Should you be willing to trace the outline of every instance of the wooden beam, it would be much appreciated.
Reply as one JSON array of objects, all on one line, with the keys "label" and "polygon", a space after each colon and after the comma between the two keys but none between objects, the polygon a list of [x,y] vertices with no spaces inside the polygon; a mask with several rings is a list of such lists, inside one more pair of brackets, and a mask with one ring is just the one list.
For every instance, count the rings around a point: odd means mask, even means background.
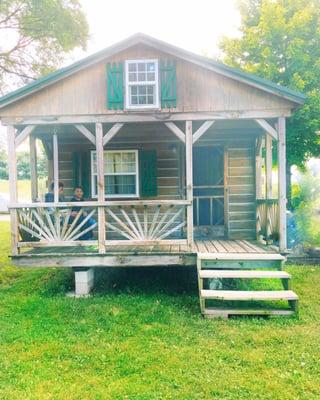
[{"label": "wooden beam", "polygon": [[84,125],[80,124],[75,124],[76,129],[80,132],[93,144],[97,143],[96,142],[95,137]]},{"label": "wooden beam", "polygon": [[256,148],[255,161],[255,167],[256,187],[256,199],[257,199],[261,198],[262,194],[261,181],[262,174],[261,167],[262,169],[261,159],[262,141],[262,137],[260,136],[258,137],[257,138]]},{"label": "wooden beam", "polygon": [[54,192],[54,202],[57,203],[59,202],[59,171],[58,152],[58,139],[56,131],[53,135],[53,172]]},{"label": "wooden beam", "polygon": [[29,136],[30,154],[30,169],[31,189],[31,197],[32,201],[36,201],[38,197],[38,184],[37,163],[37,155],[36,140],[35,136],[31,135]]},{"label": "wooden beam", "polygon": [[193,242],[193,206],[192,202],[193,198],[193,163],[192,150],[193,150],[192,146],[193,142],[192,121],[186,121],[185,147],[186,151],[186,199],[192,203],[187,208],[187,238],[188,246],[192,248]]},{"label": "wooden beam", "polygon": [[15,139],[15,146],[18,147],[29,135],[35,128],[37,126],[33,125],[28,125],[21,131]]},{"label": "wooden beam", "polygon": [[161,122],[193,120],[203,121],[210,120],[221,120],[225,119],[229,120],[246,119],[253,119],[276,118],[283,116],[291,116],[291,110],[286,108],[280,109],[254,111],[250,110],[233,111],[191,112],[167,112],[145,113],[131,112],[127,114],[118,114],[113,113],[101,115],[77,115],[73,116],[69,115],[52,117],[53,116],[25,117],[2,117],[1,121],[3,125],[25,125],[29,124],[42,125],[71,124],[79,124],[94,123],[98,122],[103,123],[115,123],[138,122]]},{"label": "wooden beam", "polygon": [[287,246],[286,217],[286,160],[286,150],[285,127],[285,117],[278,118],[278,135],[279,139],[278,146],[278,183],[279,205],[279,250],[283,252],[286,250]]},{"label": "wooden beam", "polygon": [[[96,131],[96,142],[97,176],[97,186],[98,202],[104,202],[105,198],[104,168],[104,157],[103,130],[102,123],[96,123],[95,127]],[[105,224],[106,220],[104,207],[98,207],[98,244],[100,254],[105,254],[105,239],[106,241],[105,233],[106,229]]]},{"label": "wooden beam", "polygon": [[266,120],[262,119],[255,119],[259,126],[263,128],[274,140],[278,140],[278,134],[276,130],[276,129],[273,128]]},{"label": "wooden beam", "polygon": [[265,168],[266,174],[266,198],[268,199],[272,199],[272,138],[270,135],[266,134],[265,138],[266,156]]},{"label": "wooden beam", "polygon": [[176,124],[172,122],[165,122],[165,124],[170,131],[174,133],[179,140],[181,140],[184,144],[186,141],[186,137],[183,131],[179,128],[178,128]]},{"label": "wooden beam", "polygon": [[198,140],[199,140],[204,133],[213,125],[215,121],[213,120],[211,121],[205,121],[198,129],[193,135],[193,144]]},{"label": "wooden beam", "polygon": [[103,146],[104,146],[117,134],[124,124],[122,123],[115,123],[108,131],[104,136],[103,139]]},{"label": "wooden beam", "polygon": [[[18,198],[17,187],[17,164],[16,160],[15,139],[15,128],[12,126],[8,126],[7,129],[8,156],[9,185],[10,203],[16,203]],[[17,245],[19,240],[17,210],[10,210],[11,234],[11,249],[12,255],[18,255],[18,249]]]}]

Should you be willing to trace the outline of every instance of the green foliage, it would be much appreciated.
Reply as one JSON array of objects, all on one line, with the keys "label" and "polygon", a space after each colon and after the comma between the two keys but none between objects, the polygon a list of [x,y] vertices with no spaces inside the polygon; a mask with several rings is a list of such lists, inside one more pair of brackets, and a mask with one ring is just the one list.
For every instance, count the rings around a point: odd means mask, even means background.
[{"label": "green foliage", "polygon": [[319,327],[320,309],[319,292],[314,283],[320,280],[320,268],[307,266],[287,268],[294,278],[293,286],[301,297],[300,318],[236,318],[228,320],[205,320],[200,315],[195,271],[189,269],[101,269],[95,295],[87,299],[65,298],[64,293],[72,286],[72,271],[58,268],[46,269],[18,269],[9,265],[9,222],[0,222],[0,398],[10,400],[78,399],[95,400],[103,399],[154,400],[165,399],[184,400],[234,400],[245,399],[268,400],[315,400],[319,398],[320,384],[320,332]]},{"label": "green foliage", "polygon": [[292,205],[294,206],[298,232],[299,237],[303,244],[307,246],[310,245],[320,246],[320,181],[319,176],[315,176],[309,171],[305,171],[301,176],[299,183],[293,186],[292,197]]},{"label": "green foliage", "polygon": [[79,0],[0,0],[0,92],[3,92],[13,84],[24,83],[52,71],[58,67],[64,59],[65,55],[77,47],[85,48],[88,37],[88,25]]},{"label": "green foliage", "polygon": [[7,153],[3,150],[1,150],[0,153],[0,179],[8,179],[8,164]]},{"label": "green foliage", "polygon": [[319,140],[315,132],[319,130],[320,120],[320,0],[240,0],[239,5],[242,21],[240,30],[242,34],[240,38],[224,38],[221,43],[221,47],[224,52],[224,61],[230,65],[258,75],[283,85],[302,92],[307,96],[306,104],[295,112],[293,116],[287,121],[287,154],[288,164],[302,166],[306,160],[312,156],[318,156],[320,152],[320,145]]}]

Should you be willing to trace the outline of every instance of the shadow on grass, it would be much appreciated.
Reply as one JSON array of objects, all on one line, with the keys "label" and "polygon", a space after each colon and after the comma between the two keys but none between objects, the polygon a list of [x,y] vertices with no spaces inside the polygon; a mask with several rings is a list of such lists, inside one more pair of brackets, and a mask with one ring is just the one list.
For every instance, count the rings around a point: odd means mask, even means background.
[{"label": "shadow on grass", "polygon": [[97,268],[95,271],[95,286],[94,293],[103,295],[105,293],[112,294],[120,293],[155,294],[164,294],[172,296],[184,294],[185,295],[197,295],[198,291],[196,268],[166,267],[155,267],[149,268],[143,267],[139,268],[135,267],[122,269],[116,268]]}]

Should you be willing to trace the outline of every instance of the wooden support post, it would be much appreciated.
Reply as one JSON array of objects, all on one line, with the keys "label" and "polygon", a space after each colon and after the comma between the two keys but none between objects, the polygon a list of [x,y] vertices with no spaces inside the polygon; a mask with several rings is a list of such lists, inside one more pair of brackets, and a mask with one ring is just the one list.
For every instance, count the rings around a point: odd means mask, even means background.
[{"label": "wooden support post", "polygon": [[57,134],[58,133],[54,132],[53,137],[53,171],[54,191],[54,201],[55,203],[59,202],[59,174],[58,155],[58,139]]},{"label": "wooden support post", "polygon": [[191,201],[191,205],[187,205],[187,242],[189,247],[192,247],[193,243],[193,156],[192,158],[193,142],[192,121],[186,121],[185,145],[186,153],[186,197],[188,201]]},{"label": "wooden support post", "polygon": [[[269,134],[265,134],[265,146],[266,150],[265,157],[265,176],[266,180],[265,184],[266,198],[268,200],[273,198],[272,197],[272,138]],[[267,242],[271,234],[271,220],[270,209],[271,205],[270,205],[267,200],[265,208],[266,214],[266,238]]]},{"label": "wooden support post", "polygon": [[31,134],[29,138],[30,152],[30,168],[31,188],[31,198],[33,202],[37,200],[38,196],[38,185],[37,164],[37,155],[36,142],[36,138]]},{"label": "wooden support post", "polygon": [[265,137],[266,157],[265,165],[266,175],[266,198],[268,199],[272,199],[272,137],[268,134],[267,133]]},{"label": "wooden support post", "polygon": [[255,157],[256,186],[256,199],[260,199],[262,195],[261,184],[261,177],[262,173],[261,169],[262,167],[261,158],[262,142],[262,138],[261,136],[257,138],[256,150]]},{"label": "wooden support post", "polygon": [[286,150],[285,127],[285,117],[279,117],[278,120],[278,185],[279,207],[279,250],[282,252],[286,250],[287,246],[286,218]]},{"label": "wooden support post", "polygon": [[[103,130],[102,123],[96,123],[96,149],[97,171],[97,186],[98,202],[104,202],[105,198],[104,170],[104,157],[103,134]],[[98,233],[99,253],[104,255],[105,251],[105,243],[106,237],[105,233],[106,229],[105,222],[105,212],[104,207],[99,206],[98,209]]]},{"label": "wooden support post", "polygon": [[228,180],[229,172],[228,149],[226,146],[224,149],[224,218],[225,234],[225,238],[227,238],[228,240],[229,234],[229,193]]},{"label": "wooden support post", "polygon": [[[8,126],[7,129],[8,155],[9,184],[10,203],[17,203],[18,196],[17,189],[17,164],[16,160],[15,139],[15,130],[14,126]],[[18,255],[18,242],[19,238],[18,227],[18,218],[16,209],[10,209],[11,233],[11,249],[12,255]]]},{"label": "wooden support post", "polygon": [[[256,200],[261,199],[262,196],[261,183],[262,172],[261,167],[262,169],[261,158],[262,142],[262,138],[263,137],[259,136],[256,141],[255,156],[255,176],[256,196]],[[256,232],[257,240],[260,240],[260,226],[259,222],[261,218],[258,207],[256,207]]]}]

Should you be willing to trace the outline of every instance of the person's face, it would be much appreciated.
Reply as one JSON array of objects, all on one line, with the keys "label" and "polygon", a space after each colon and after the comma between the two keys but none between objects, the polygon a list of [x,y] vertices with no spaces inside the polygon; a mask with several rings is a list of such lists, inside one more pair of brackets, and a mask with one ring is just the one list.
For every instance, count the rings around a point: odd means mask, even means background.
[{"label": "person's face", "polygon": [[59,187],[59,195],[63,194],[64,188],[63,187]]},{"label": "person's face", "polygon": [[83,196],[83,190],[80,188],[76,188],[74,193],[77,198],[82,198]]}]

